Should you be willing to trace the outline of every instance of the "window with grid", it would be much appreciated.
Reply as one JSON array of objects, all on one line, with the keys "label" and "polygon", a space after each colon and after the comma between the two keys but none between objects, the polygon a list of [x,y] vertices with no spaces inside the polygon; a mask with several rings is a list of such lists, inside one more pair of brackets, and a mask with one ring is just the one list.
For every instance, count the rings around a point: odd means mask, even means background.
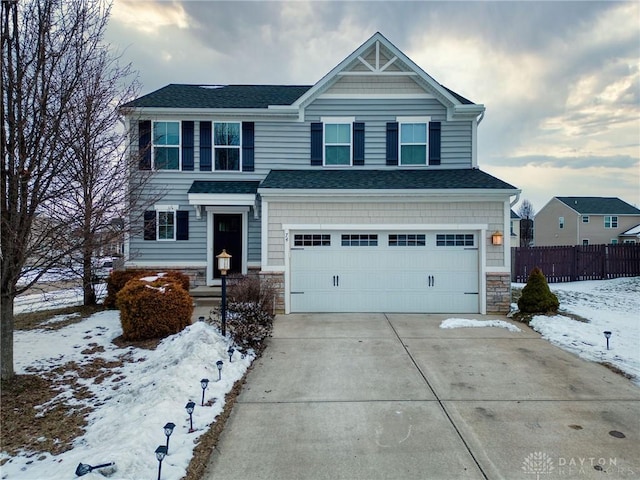
[{"label": "window with grid", "polygon": [[328,166],[335,165],[351,165],[351,137],[352,123],[324,123],[324,137],[325,153],[324,164]]},{"label": "window with grid", "polygon": [[175,240],[175,216],[173,211],[157,211],[157,240]]},{"label": "window with grid", "polygon": [[474,246],[474,234],[436,234],[436,246]]},{"label": "window with grid", "polygon": [[295,234],[294,237],[294,246],[298,247],[305,246],[330,246],[331,244],[330,234]]},{"label": "window with grid", "polygon": [[215,122],[213,132],[214,159],[215,165],[215,170],[239,171],[241,169],[240,140],[240,131],[241,127],[239,122]]},{"label": "window with grid", "polygon": [[158,170],[180,170],[180,122],[176,121],[153,122],[153,154],[154,168]]},{"label": "window with grid", "polygon": [[617,228],[618,226],[618,217],[616,216],[605,216],[604,219],[604,228]]},{"label": "window with grid", "polygon": [[423,234],[389,234],[389,246],[426,246],[426,236]]},{"label": "window with grid", "polygon": [[400,165],[427,165],[427,123],[400,123]]},{"label": "window with grid", "polygon": [[378,246],[378,234],[343,234],[341,238],[341,246]]}]

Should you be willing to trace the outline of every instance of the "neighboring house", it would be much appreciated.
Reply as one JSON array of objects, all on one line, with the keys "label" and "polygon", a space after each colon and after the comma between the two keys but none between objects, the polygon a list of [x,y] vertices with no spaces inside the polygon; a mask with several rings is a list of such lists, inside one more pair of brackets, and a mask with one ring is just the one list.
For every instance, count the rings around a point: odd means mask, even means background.
[{"label": "neighboring house", "polygon": [[141,169],[156,169],[151,182],[168,189],[165,197],[144,214],[145,232],[127,239],[127,268],[175,268],[190,272],[194,282],[215,285],[221,281],[215,257],[224,249],[232,255],[232,272],[255,274],[275,282],[279,290],[278,309],[288,312],[465,312],[508,311],[510,300],[510,210],[521,190],[478,169],[476,131],[486,109],[439,84],[378,32],[313,86],[255,85],[170,85],[128,103],[126,113]]},{"label": "neighboring house", "polygon": [[517,247],[521,246],[520,243],[520,227],[521,219],[519,215],[512,210],[510,210],[510,229],[511,243],[511,247]]},{"label": "neighboring house", "polygon": [[640,224],[640,210],[618,198],[610,197],[554,197],[535,215],[535,246],[610,244],[635,242],[638,238],[626,233]]}]

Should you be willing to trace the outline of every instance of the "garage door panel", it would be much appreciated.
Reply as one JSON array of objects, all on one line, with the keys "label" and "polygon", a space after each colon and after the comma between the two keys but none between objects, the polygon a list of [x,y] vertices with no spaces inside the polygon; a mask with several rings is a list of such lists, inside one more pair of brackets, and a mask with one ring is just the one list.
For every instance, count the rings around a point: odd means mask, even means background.
[{"label": "garage door panel", "polygon": [[[387,233],[383,232],[355,235],[332,232],[330,245],[290,249],[290,304],[292,312],[422,312],[445,313],[449,312],[472,313],[479,311],[478,249],[465,246],[436,245],[436,232],[423,235],[424,240],[413,246],[392,246]],[[360,239],[377,237],[373,245],[359,243]],[[465,234],[468,242],[469,234]]]}]

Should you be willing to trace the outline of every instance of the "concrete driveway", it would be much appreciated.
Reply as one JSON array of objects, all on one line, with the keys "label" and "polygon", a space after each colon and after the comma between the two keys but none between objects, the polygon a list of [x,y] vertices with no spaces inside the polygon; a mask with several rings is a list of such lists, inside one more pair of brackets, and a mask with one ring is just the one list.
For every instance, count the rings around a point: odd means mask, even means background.
[{"label": "concrete driveway", "polygon": [[[210,462],[204,479],[280,479],[567,479],[640,478],[640,388],[602,366],[582,360],[554,346],[523,325],[519,334],[500,328],[439,329],[440,321],[453,315],[356,314],[283,315],[276,319],[273,338],[250,374]],[[483,315],[454,315],[460,317],[483,319]]]}]

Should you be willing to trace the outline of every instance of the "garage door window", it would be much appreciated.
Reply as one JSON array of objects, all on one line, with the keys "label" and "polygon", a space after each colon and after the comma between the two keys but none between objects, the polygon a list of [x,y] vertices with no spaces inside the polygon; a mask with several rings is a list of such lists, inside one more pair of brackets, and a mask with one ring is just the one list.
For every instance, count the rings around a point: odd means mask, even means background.
[{"label": "garage door window", "polygon": [[426,236],[423,234],[389,234],[389,246],[426,246]]},{"label": "garage door window", "polygon": [[343,234],[341,238],[341,242],[342,246],[378,246],[378,234]]},{"label": "garage door window", "polygon": [[474,234],[437,234],[436,239],[436,246],[474,246]]},{"label": "garage door window", "polygon": [[294,237],[294,246],[298,247],[309,246],[331,246],[331,236],[328,234],[295,234]]}]

